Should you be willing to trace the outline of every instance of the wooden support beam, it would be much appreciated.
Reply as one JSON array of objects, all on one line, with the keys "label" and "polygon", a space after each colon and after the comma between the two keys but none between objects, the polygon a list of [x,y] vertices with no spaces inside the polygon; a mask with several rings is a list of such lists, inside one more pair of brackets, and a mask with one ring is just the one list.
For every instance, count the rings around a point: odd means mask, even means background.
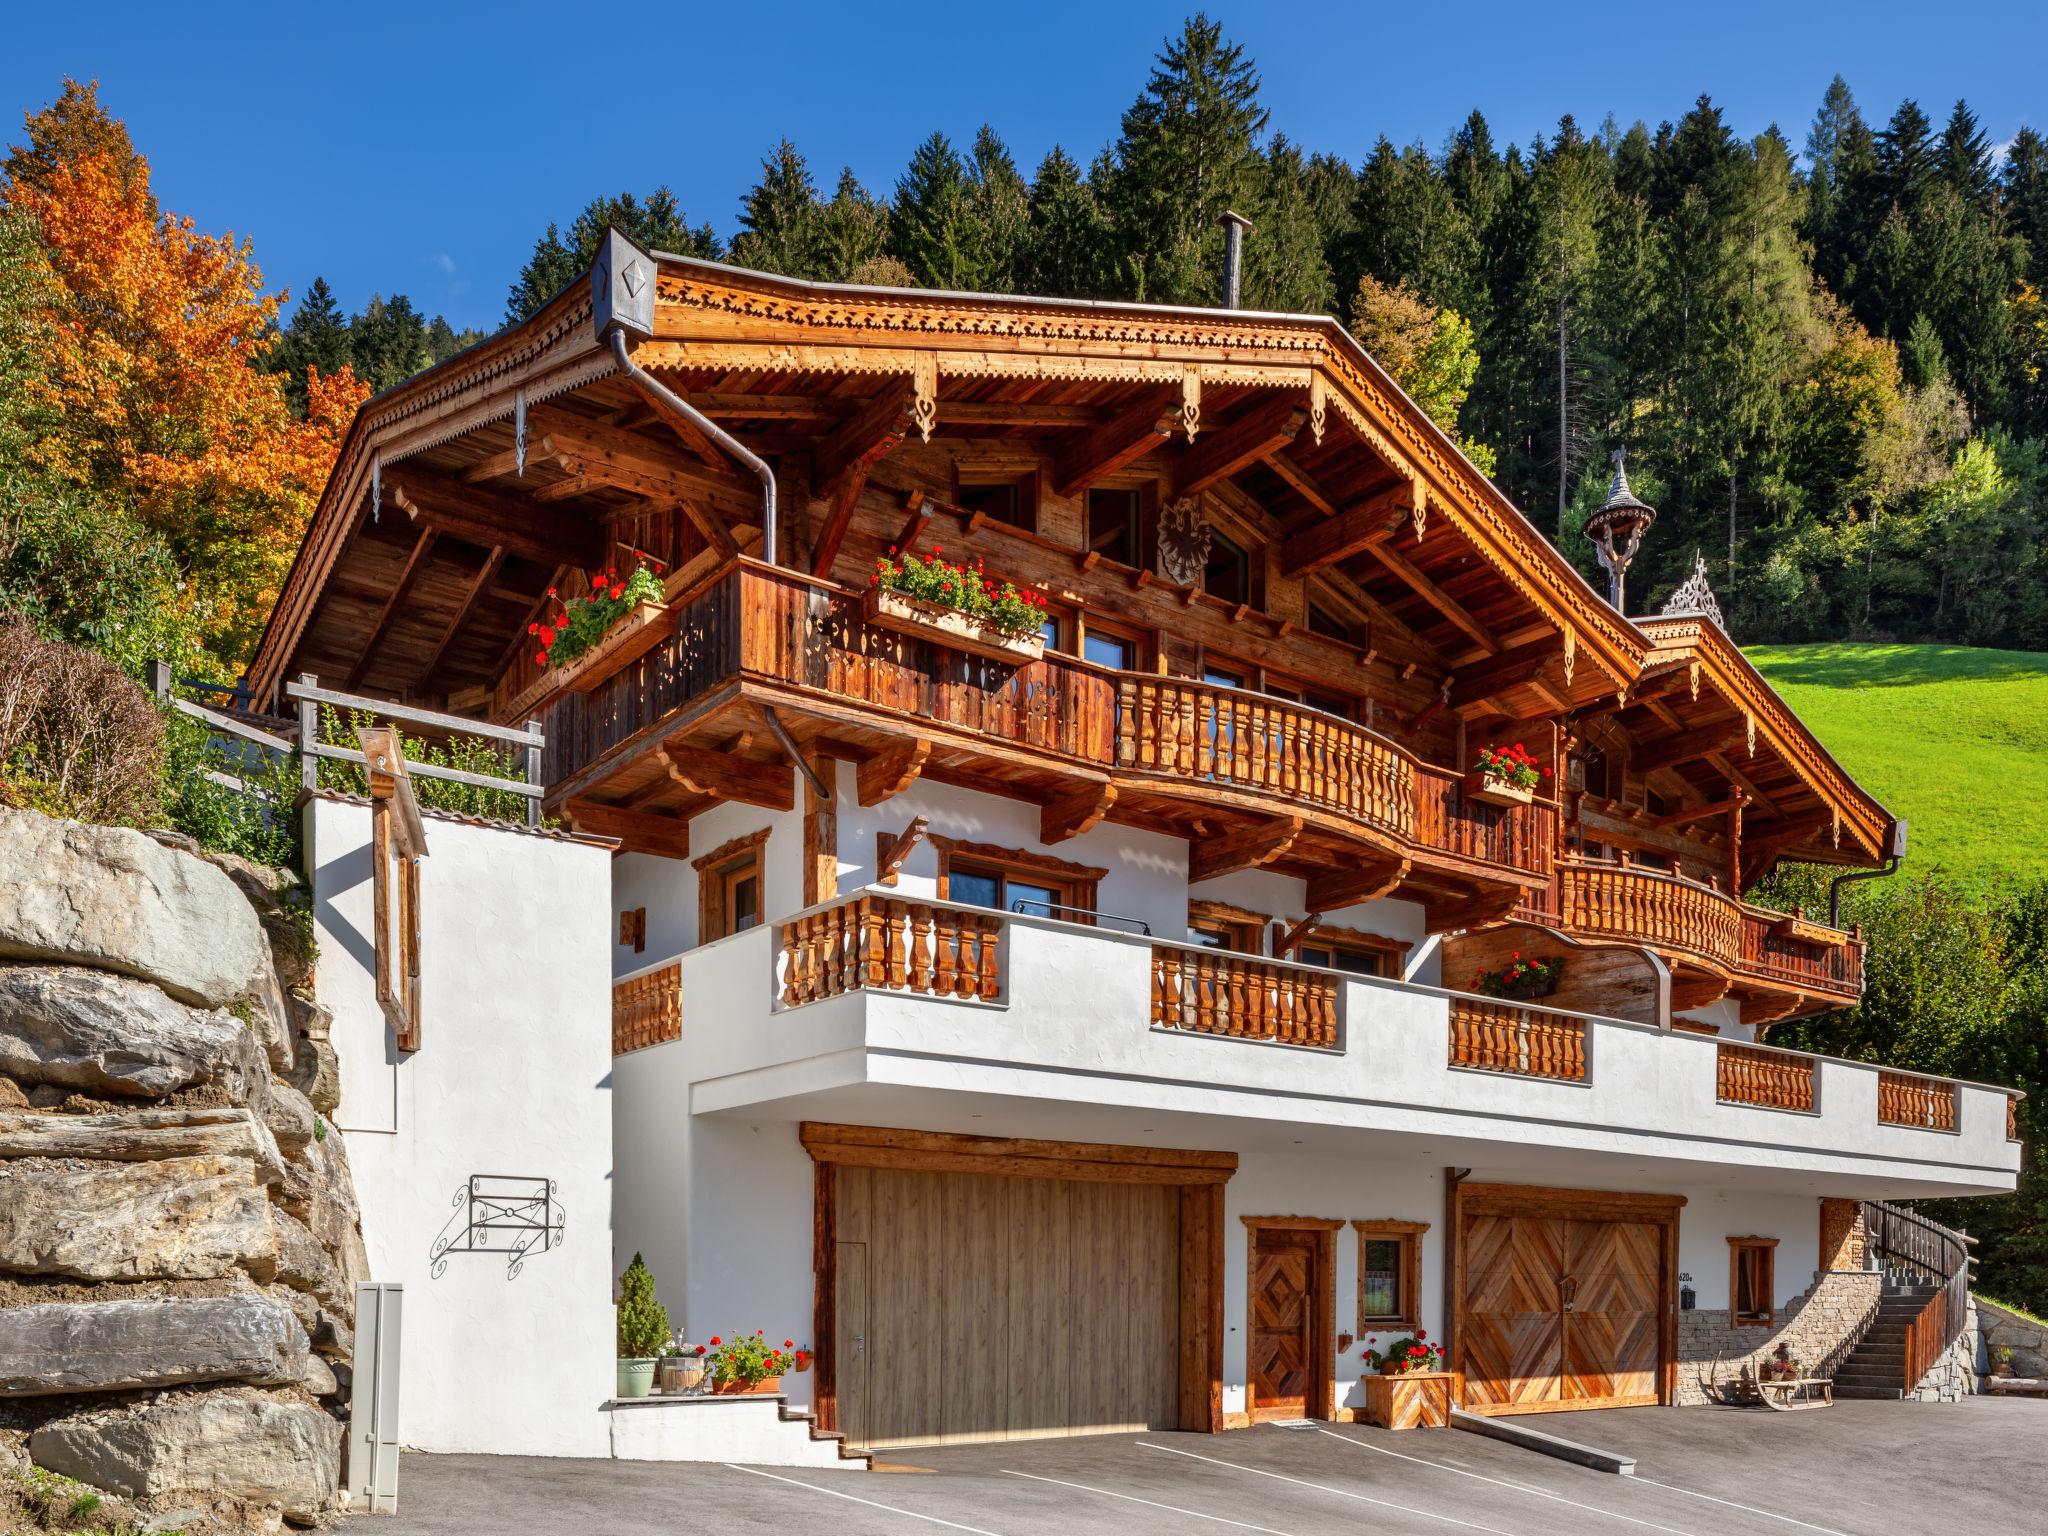
[{"label": "wooden support beam", "polygon": [[[492,455],[462,471],[459,478],[466,484],[477,484],[485,481],[517,475],[521,467],[517,447],[512,447]],[[557,455],[547,450],[535,451],[540,445],[530,444],[524,461],[528,469],[541,462],[554,462]]]},{"label": "wooden support beam", "polygon": [[[667,438],[649,438],[618,424],[588,417],[559,405],[540,404],[528,408],[529,433],[552,439],[557,446],[607,466],[659,474],[679,468]],[[730,471],[731,461],[685,422],[670,422],[665,413],[660,419],[702,467],[722,476]]]},{"label": "wooden support beam", "polygon": [[1654,818],[1650,824],[1656,829],[1667,829],[1690,824],[1697,821],[1710,818],[1740,807],[1746,802],[1747,797],[1738,791],[1735,795],[1720,801],[1688,807]]},{"label": "wooden support beam", "polygon": [[871,463],[897,445],[911,425],[912,390],[908,378],[894,379],[880,393],[862,405],[856,413],[820,443],[812,457],[813,484],[822,487],[831,485],[848,469],[864,460]]},{"label": "wooden support beam", "polygon": [[1159,446],[1178,428],[1177,391],[1155,391],[1135,406],[1062,448],[1055,456],[1051,480],[1053,493],[1061,498],[1075,496],[1093,484]]},{"label": "wooden support beam", "polygon": [[1329,871],[1311,877],[1306,887],[1306,905],[1318,913],[1325,913],[1379,898],[1396,889],[1410,872],[1410,862],[1403,857],[1376,864],[1365,862],[1354,868]]},{"label": "wooden support beam", "polygon": [[1196,443],[1180,455],[1174,471],[1173,495],[1192,496],[1289,445],[1307,421],[1306,404],[1285,394],[1279,399],[1261,404],[1220,430],[1204,431]]},{"label": "wooden support beam", "polygon": [[932,509],[926,494],[921,490],[913,490],[905,496],[906,520],[893,544],[897,554],[906,554],[912,551],[925,532],[932,518]]},{"label": "wooden support beam", "polygon": [[470,584],[458,609],[445,628],[431,656],[419,675],[416,686],[423,690],[430,688],[455,638],[469,620],[489,587],[506,554],[505,548],[501,545],[492,547],[484,562]]},{"label": "wooden support beam", "polygon": [[1672,739],[1631,748],[1629,766],[1636,774],[1645,775],[1666,768],[1704,759],[1740,743],[1744,734],[1740,729],[1722,733],[1694,730],[1686,732]]},{"label": "wooden support beam", "polygon": [[560,813],[572,830],[592,836],[616,838],[622,843],[622,851],[645,853],[680,860],[689,856],[689,822],[676,817],[635,811],[584,799],[572,799],[564,804]]},{"label": "wooden support beam", "polygon": [[596,565],[602,560],[606,545],[602,528],[582,516],[537,506],[529,500],[431,476],[417,470],[386,470],[382,479],[385,491],[416,527],[463,540],[487,549],[502,546],[509,554],[549,564]]},{"label": "wooden support beam", "polygon": [[1360,504],[1283,541],[1279,555],[1283,572],[1291,576],[1303,575],[1337,563],[1391,538],[1401,525],[1412,493],[1406,483],[1378,493]]},{"label": "wooden support beam", "polygon": [[1750,796],[1750,804],[1768,817],[1783,814],[1776,799],[1761,789],[1754,781],[1735,766],[1725,751],[1710,755],[1706,760],[1710,767],[1730,783]]},{"label": "wooden support beam", "polygon": [[1328,491],[1286,452],[1276,451],[1266,458],[1267,465],[1285,483],[1325,517],[1333,517],[1339,514],[1340,508]]},{"label": "wooden support beam", "polygon": [[1284,959],[1296,950],[1307,935],[1322,919],[1321,911],[1310,911],[1300,920],[1284,930],[1274,943],[1273,950],[1274,958]]},{"label": "wooden support beam", "polygon": [[402,570],[362,643],[362,649],[347,675],[343,691],[352,692],[359,686],[388,634],[392,617],[426,564],[438,536],[432,527],[423,530],[415,542]]},{"label": "wooden support beam", "polygon": [[680,747],[671,742],[662,744],[661,752],[673,780],[692,792],[775,810],[791,811],[795,805],[795,770],[787,760],[766,763],[705,749]]},{"label": "wooden support beam", "polygon": [[1098,824],[1117,800],[1117,788],[1112,784],[1104,782],[1086,786],[1041,807],[1041,843],[1051,845],[1084,833]]},{"label": "wooden support beam", "polygon": [[933,744],[926,738],[914,738],[860,763],[857,772],[857,799],[862,806],[872,806],[903,792],[919,777]]},{"label": "wooden support beam", "polygon": [[877,833],[877,862],[876,883],[893,886],[898,883],[898,874],[917,844],[927,835],[930,819],[921,815],[912,819],[902,831],[892,836],[886,833]]},{"label": "wooden support beam", "polygon": [[1393,548],[1390,540],[1367,546],[1371,554],[1489,655],[1497,655],[1501,648],[1491,632],[1411,562]]},{"label": "wooden support beam", "polygon": [[1246,869],[1261,867],[1284,854],[1299,835],[1303,825],[1301,817],[1280,817],[1220,838],[1209,839],[1190,847],[1188,880],[1191,884]]},{"label": "wooden support beam", "polygon": [[1561,654],[1561,642],[1555,635],[1511,649],[1482,664],[1459,671],[1454,678],[1448,702],[1449,708],[1458,709],[1491,697],[1508,688],[1528,682],[1553,658]]}]

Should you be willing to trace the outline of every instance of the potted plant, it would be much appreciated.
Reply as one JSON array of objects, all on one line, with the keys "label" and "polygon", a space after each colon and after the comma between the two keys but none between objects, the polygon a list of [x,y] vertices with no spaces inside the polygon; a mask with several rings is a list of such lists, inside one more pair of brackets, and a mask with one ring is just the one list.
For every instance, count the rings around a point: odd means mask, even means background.
[{"label": "potted plant", "polygon": [[617,1309],[617,1395],[621,1398],[647,1397],[653,1382],[657,1359],[671,1339],[666,1309],[657,1301],[655,1278],[638,1251],[620,1279]]},{"label": "potted plant", "polygon": [[1046,599],[1011,582],[988,577],[981,559],[970,566],[943,562],[941,549],[935,546],[929,559],[906,553],[899,557],[894,546],[877,563],[866,601],[866,618],[877,627],[935,640],[950,647],[996,660],[1022,664],[1043,658]]},{"label": "potted plant", "polygon": [[623,578],[614,567],[591,572],[586,593],[565,599],[551,586],[547,594],[554,610],[527,628],[537,643],[535,660],[545,673],[556,673],[556,684],[584,693],[648,650],[663,636],[666,614],[660,577],[644,562]]},{"label": "potted plant", "polygon": [[2009,1379],[2014,1376],[2013,1357],[2013,1349],[2009,1346],[1995,1346],[1992,1352],[1994,1361],[1991,1375],[2003,1379]]},{"label": "potted plant", "polygon": [[1374,1373],[1363,1378],[1366,1417],[1369,1423],[1393,1430],[1448,1426],[1451,1408],[1458,1406],[1458,1378],[1444,1369],[1443,1347],[1428,1341],[1426,1330],[1417,1329],[1414,1335],[1395,1338],[1381,1349],[1376,1337],[1368,1338],[1363,1358]]},{"label": "potted plant", "polygon": [[721,1395],[772,1394],[780,1391],[781,1377],[785,1372],[796,1368],[799,1355],[808,1361],[809,1352],[800,1350],[788,1339],[781,1348],[768,1345],[762,1333],[758,1331],[723,1341],[718,1335],[711,1339],[712,1350],[708,1361],[714,1392]]},{"label": "potted plant", "polygon": [[706,1375],[705,1346],[688,1344],[680,1330],[664,1348],[656,1371],[656,1390],[665,1395],[680,1395],[700,1390]]},{"label": "potted plant", "polygon": [[1520,951],[1514,951],[1506,965],[1498,969],[1481,971],[1477,989],[1484,995],[1515,1000],[1530,1000],[1549,996],[1554,993],[1560,979],[1564,962],[1561,956],[1542,958],[1524,958]]},{"label": "potted plant", "polygon": [[1791,1355],[1787,1344],[1781,1341],[1775,1348],[1771,1356],[1765,1360],[1760,1372],[1762,1379],[1768,1381],[1793,1381],[1799,1378],[1799,1364]]},{"label": "potted plant", "polygon": [[1550,769],[1536,760],[1520,742],[1505,747],[1483,746],[1477,754],[1474,767],[1464,779],[1464,791],[1468,798],[1501,805],[1530,804],[1542,780],[1550,776]]}]

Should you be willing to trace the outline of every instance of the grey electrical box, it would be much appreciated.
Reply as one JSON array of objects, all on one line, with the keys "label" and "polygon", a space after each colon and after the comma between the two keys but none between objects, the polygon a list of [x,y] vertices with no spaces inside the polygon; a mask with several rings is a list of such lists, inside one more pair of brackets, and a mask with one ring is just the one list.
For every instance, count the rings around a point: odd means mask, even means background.
[{"label": "grey electrical box", "polygon": [[347,1483],[352,1511],[371,1514],[396,1513],[398,1484],[400,1347],[403,1285],[364,1282],[356,1287],[353,1369],[351,1391]]}]

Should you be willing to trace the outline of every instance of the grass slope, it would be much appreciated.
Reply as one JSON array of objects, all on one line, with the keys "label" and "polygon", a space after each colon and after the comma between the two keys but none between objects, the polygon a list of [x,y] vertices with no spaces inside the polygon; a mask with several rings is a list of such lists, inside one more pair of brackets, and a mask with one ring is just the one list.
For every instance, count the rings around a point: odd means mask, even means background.
[{"label": "grass slope", "polygon": [[1907,871],[1939,867],[1974,886],[1998,877],[2048,874],[2048,740],[2048,655],[1940,645],[1826,644],[1754,647],[1745,653],[1856,780],[1898,816],[1911,820]]}]

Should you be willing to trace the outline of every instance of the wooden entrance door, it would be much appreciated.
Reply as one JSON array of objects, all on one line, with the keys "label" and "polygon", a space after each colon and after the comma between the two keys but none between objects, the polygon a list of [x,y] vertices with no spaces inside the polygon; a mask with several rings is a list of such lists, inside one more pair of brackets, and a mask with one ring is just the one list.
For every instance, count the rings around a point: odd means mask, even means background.
[{"label": "wooden entrance door", "polygon": [[1465,1375],[1466,1407],[1483,1414],[1651,1404],[1665,1400],[1667,1363],[1672,1353],[1677,1198],[1483,1186],[1473,1208],[1461,1214],[1454,1367]]},{"label": "wooden entrance door", "polygon": [[1327,1416],[1328,1372],[1321,1314],[1331,1245],[1328,1232],[1285,1227],[1253,1226],[1250,1233],[1247,1362],[1248,1409],[1254,1421]]}]

